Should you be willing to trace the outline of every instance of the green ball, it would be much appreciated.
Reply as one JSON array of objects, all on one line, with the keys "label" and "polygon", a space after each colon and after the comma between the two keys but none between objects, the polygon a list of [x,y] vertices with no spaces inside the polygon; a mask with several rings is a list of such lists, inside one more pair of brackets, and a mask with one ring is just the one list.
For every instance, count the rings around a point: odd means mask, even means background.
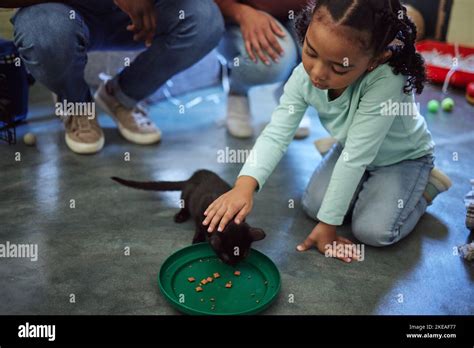
[{"label": "green ball", "polygon": [[36,143],[36,136],[32,133],[26,133],[23,138],[25,144],[29,146],[34,146]]},{"label": "green ball", "polygon": [[440,103],[436,100],[430,100],[428,103],[427,107],[429,112],[433,113],[437,113],[438,112],[440,107]]},{"label": "green ball", "polygon": [[454,108],[455,103],[453,99],[451,98],[446,98],[442,101],[441,105],[443,110],[447,112],[451,112]]}]

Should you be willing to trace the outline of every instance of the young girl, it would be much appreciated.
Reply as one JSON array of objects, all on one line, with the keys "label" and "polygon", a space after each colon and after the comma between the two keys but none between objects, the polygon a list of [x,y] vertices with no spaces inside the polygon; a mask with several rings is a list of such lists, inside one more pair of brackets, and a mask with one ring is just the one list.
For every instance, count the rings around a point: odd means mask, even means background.
[{"label": "young girl", "polygon": [[[302,252],[313,246],[325,254],[328,245],[353,244],[349,240],[336,235],[336,228],[347,218],[352,217],[352,231],[355,237],[363,243],[374,246],[386,246],[397,242],[409,234],[437,194],[448,189],[451,184],[449,178],[433,167],[434,144],[425,122],[415,106],[414,92],[421,94],[426,79],[423,59],[415,50],[416,27],[406,14],[406,10],[398,0],[316,0],[298,17],[296,24],[303,46],[302,63],[295,70],[285,86],[284,93],[270,123],[261,134],[253,148],[252,161],[247,161],[239,175],[234,188],[214,201],[206,210],[204,223],[212,233],[217,225],[220,232],[230,220],[240,223],[252,209],[253,192],[261,189],[285,152],[308,105],[316,108],[322,124],[337,142],[325,156],[315,171],[303,195],[302,204],[306,213],[318,223],[303,243],[296,247]],[[339,254],[334,256],[349,263],[356,256]]]}]

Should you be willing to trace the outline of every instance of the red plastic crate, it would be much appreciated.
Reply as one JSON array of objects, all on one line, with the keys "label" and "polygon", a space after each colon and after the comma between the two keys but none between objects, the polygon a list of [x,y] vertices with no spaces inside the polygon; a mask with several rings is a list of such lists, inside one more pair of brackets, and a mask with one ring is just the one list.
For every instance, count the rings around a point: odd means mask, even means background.
[{"label": "red plastic crate", "polygon": [[[426,41],[421,41],[416,45],[417,49],[420,53],[436,50],[444,54],[450,54],[455,58],[455,45],[437,41],[425,40]],[[452,76],[449,83],[452,86],[463,88],[471,82],[474,82],[474,73],[458,70]],[[450,69],[427,64],[427,73],[430,80],[437,83],[444,83],[446,76]],[[460,56],[468,56],[474,54],[474,48],[459,45],[459,52]]]}]

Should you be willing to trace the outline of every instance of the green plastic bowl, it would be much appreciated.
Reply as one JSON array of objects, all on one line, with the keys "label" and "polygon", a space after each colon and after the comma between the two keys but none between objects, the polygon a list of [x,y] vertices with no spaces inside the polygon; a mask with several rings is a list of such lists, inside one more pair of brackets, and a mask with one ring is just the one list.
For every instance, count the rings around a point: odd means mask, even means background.
[{"label": "green plastic bowl", "polygon": [[[243,261],[234,267],[224,264],[217,256],[208,243],[198,243],[182,249],[173,254],[163,263],[158,276],[158,285],[165,298],[179,311],[187,314],[200,315],[247,315],[259,313],[269,307],[276,298],[280,290],[280,275],[276,266],[267,256],[256,250],[252,249],[249,256]],[[204,290],[198,293],[196,289],[203,278],[213,277],[213,273],[219,273],[220,277],[215,279],[211,282],[201,286]],[[231,288],[224,287],[229,281],[233,282]],[[233,273],[237,270],[241,272],[239,277]],[[190,277],[196,278],[194,282],[188,281]]]}]

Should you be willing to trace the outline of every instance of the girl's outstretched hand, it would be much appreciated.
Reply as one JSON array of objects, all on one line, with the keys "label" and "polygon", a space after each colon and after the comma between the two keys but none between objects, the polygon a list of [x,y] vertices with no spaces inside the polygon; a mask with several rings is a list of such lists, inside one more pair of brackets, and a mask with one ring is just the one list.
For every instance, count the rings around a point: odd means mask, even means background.
[{"label": "girl's outstretched hand", "polygon": [[218,231],[222,232],[229,221],[230,221],[234,218],[235,223],[240,224],[251,211],[253,204],[253,194],[258,184],[254,178],[247,176],[243,176],[238,178],[234,188],[222,195],[213,202],[209,206],[204,213],[206,217],[202,224],[206,226],[209,225],[208,232],[213,232],[216,226],[218,226]]},{"label": "girl's outstretched hand", "polygon": [[323,254],[328,257],[332,257],[337,258],[345,262],[349,263],[353,260],[359,260],[360,256],[358,252],[355,244],[351,241],[343,237],[337,236],[335,226],[326,224],[322,222],[319,222],[308,236],[303,243],[297,246],[297,251],[306,251],[314,246]]}]

